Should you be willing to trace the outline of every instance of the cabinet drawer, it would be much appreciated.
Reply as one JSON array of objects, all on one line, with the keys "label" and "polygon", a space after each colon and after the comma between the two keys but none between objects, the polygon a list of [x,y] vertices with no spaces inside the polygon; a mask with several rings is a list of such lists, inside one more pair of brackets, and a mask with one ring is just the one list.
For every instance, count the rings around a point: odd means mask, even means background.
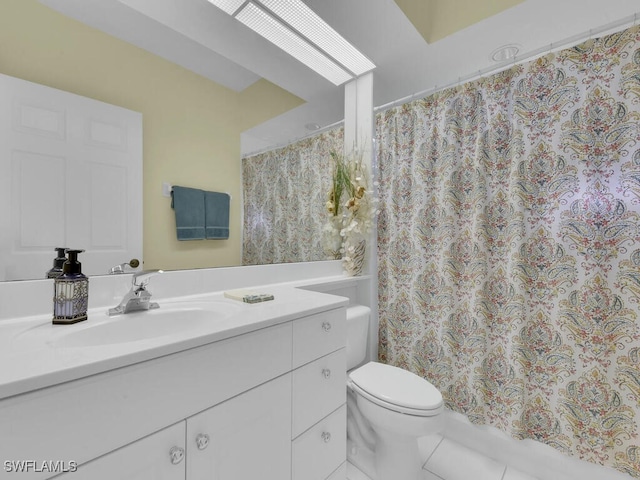
[{"label": "cabinet drawer", "polygon": [[322,357],[295,370],[293,374],[293,395],[292,438],[296,437],[346,402],[346,356],[345,349],[343,348],[333,353]]},{"label": "cabinet drawer", "polygon": [[294,440],[292,448],[293,458],[292,470],[293,474],[293,480],[324,480],[346,461],[346,404]]},{"label": "cabinet drawer", "polygon": [[296,368],[320,357],[346,346],[346,308],[337,309],[310,316],[293,322],[293,368]]}]

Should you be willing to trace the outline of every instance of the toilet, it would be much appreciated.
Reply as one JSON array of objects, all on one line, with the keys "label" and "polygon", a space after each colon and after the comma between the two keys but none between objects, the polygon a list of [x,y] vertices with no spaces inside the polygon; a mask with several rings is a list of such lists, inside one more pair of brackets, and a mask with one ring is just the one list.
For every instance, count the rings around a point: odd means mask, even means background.
[{"label": "toilet", "polygon": [[358,367],[365,359],[370,310],[363,306],[354,306],[347,309],[347,358],[348,378],[347,382],[348,404],[347,434],[352,453],[360,455],[368,453],[370,458],[374,457],[373,465],[364,466],[356,460],[352,462],[375,480],[422,480],[422,465],[426,459],[421,458],[418,447],[418,438],[441,432],[443,427],[442,413],[444,407],[441,393],[428,381],[404,369],[376,362],[370,362]]}]

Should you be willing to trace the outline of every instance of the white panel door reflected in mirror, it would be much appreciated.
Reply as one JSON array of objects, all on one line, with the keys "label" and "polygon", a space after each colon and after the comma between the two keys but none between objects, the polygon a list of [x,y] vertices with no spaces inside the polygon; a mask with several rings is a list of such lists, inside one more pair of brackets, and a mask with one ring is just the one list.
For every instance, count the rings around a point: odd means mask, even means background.
[{"label": "white panel door reflected in mirror", "polygon": [[142,258],[142,114],[91,99],[4,75],[0,75],[0,173],[0,247],[0,280],[42,279],[52,266],[55,246],[84,249],[83,272],[89,275],[106,274],[112,266],[131,258]]}]

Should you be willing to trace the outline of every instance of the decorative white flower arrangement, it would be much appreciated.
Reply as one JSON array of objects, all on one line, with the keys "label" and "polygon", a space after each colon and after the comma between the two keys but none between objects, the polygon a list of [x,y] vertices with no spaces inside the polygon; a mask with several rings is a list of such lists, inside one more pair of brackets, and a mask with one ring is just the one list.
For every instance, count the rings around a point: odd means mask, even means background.
[{"label": "decorative white flower arrangement", "polygon": [[364,262],[368,234],[372,231],[377,213],[377,199],[370,185],[370,177],[363,159],[363,153],[356,151],[346,156],[331,151],[333,167],[332,189],[328,193],[328,199],[326,206],[328,213],[328,219],[323,229],[323,246],[328,256],[333,259],[338,259],[342,258],[344,270],[351,275],[357,275],[361,273]]}]

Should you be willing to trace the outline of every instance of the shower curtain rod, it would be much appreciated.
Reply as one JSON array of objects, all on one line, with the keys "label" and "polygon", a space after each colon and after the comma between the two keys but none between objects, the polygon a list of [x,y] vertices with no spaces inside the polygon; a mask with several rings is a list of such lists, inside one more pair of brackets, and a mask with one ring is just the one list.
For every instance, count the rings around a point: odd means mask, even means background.
[{"label": "shower curtain rod", "polygon": [[608,31],[616,30],[624,26],[631,26],[636,24],[640,13],[635,13],[634,15],[626,17],[622,19],[582,33],[567,38],[561,41],[552,43],[547,46],[533,50],[521,56],[516,56],[512,59],[503,62],[497,65],[483,69],[468,75],[459,77],[457,81],[441,86],[437,85],[433,87],[413,94],[374,108],[374,112],[381,112],[443,90],[461,85],[470,81],[486,76],[498,73],[519,64],[527,62],[544,55],[576,45],[587,39],[591,38],[595,35],[599,35]]},{"label": "shower curtain rod", "polygon": [[258,150],[245,154],[241,156],[242,159],[247,158],[264,153],[272,151],[277,149],[282,148],[314,136],[332,129],[344,123],[344,119],[338,121],[320,128],[303,136],[294,139],[277,145]]},{"label": "shower curtain rod", "polygon": [[[561,41],[552,43],[547,46],[528,52],[522,56],[518,56],[494,66],[483,69],[468,75],[459,77],[456,81],[440,86],[436,86],[373,108],[373,112],[381,112],[440,91],[460,85],[481,77],[498,73],[519,64],[527,62],[543,55],[574,46],[591,37],[626,26],[635,25],[640,15],[639,11],[633,15],[591,30],[567,38]],[[308,134],[280,144],[244,154],[241,158],[246,158],[282,148],[332,129],[344,123],[343,119],[323,127]]]}]

